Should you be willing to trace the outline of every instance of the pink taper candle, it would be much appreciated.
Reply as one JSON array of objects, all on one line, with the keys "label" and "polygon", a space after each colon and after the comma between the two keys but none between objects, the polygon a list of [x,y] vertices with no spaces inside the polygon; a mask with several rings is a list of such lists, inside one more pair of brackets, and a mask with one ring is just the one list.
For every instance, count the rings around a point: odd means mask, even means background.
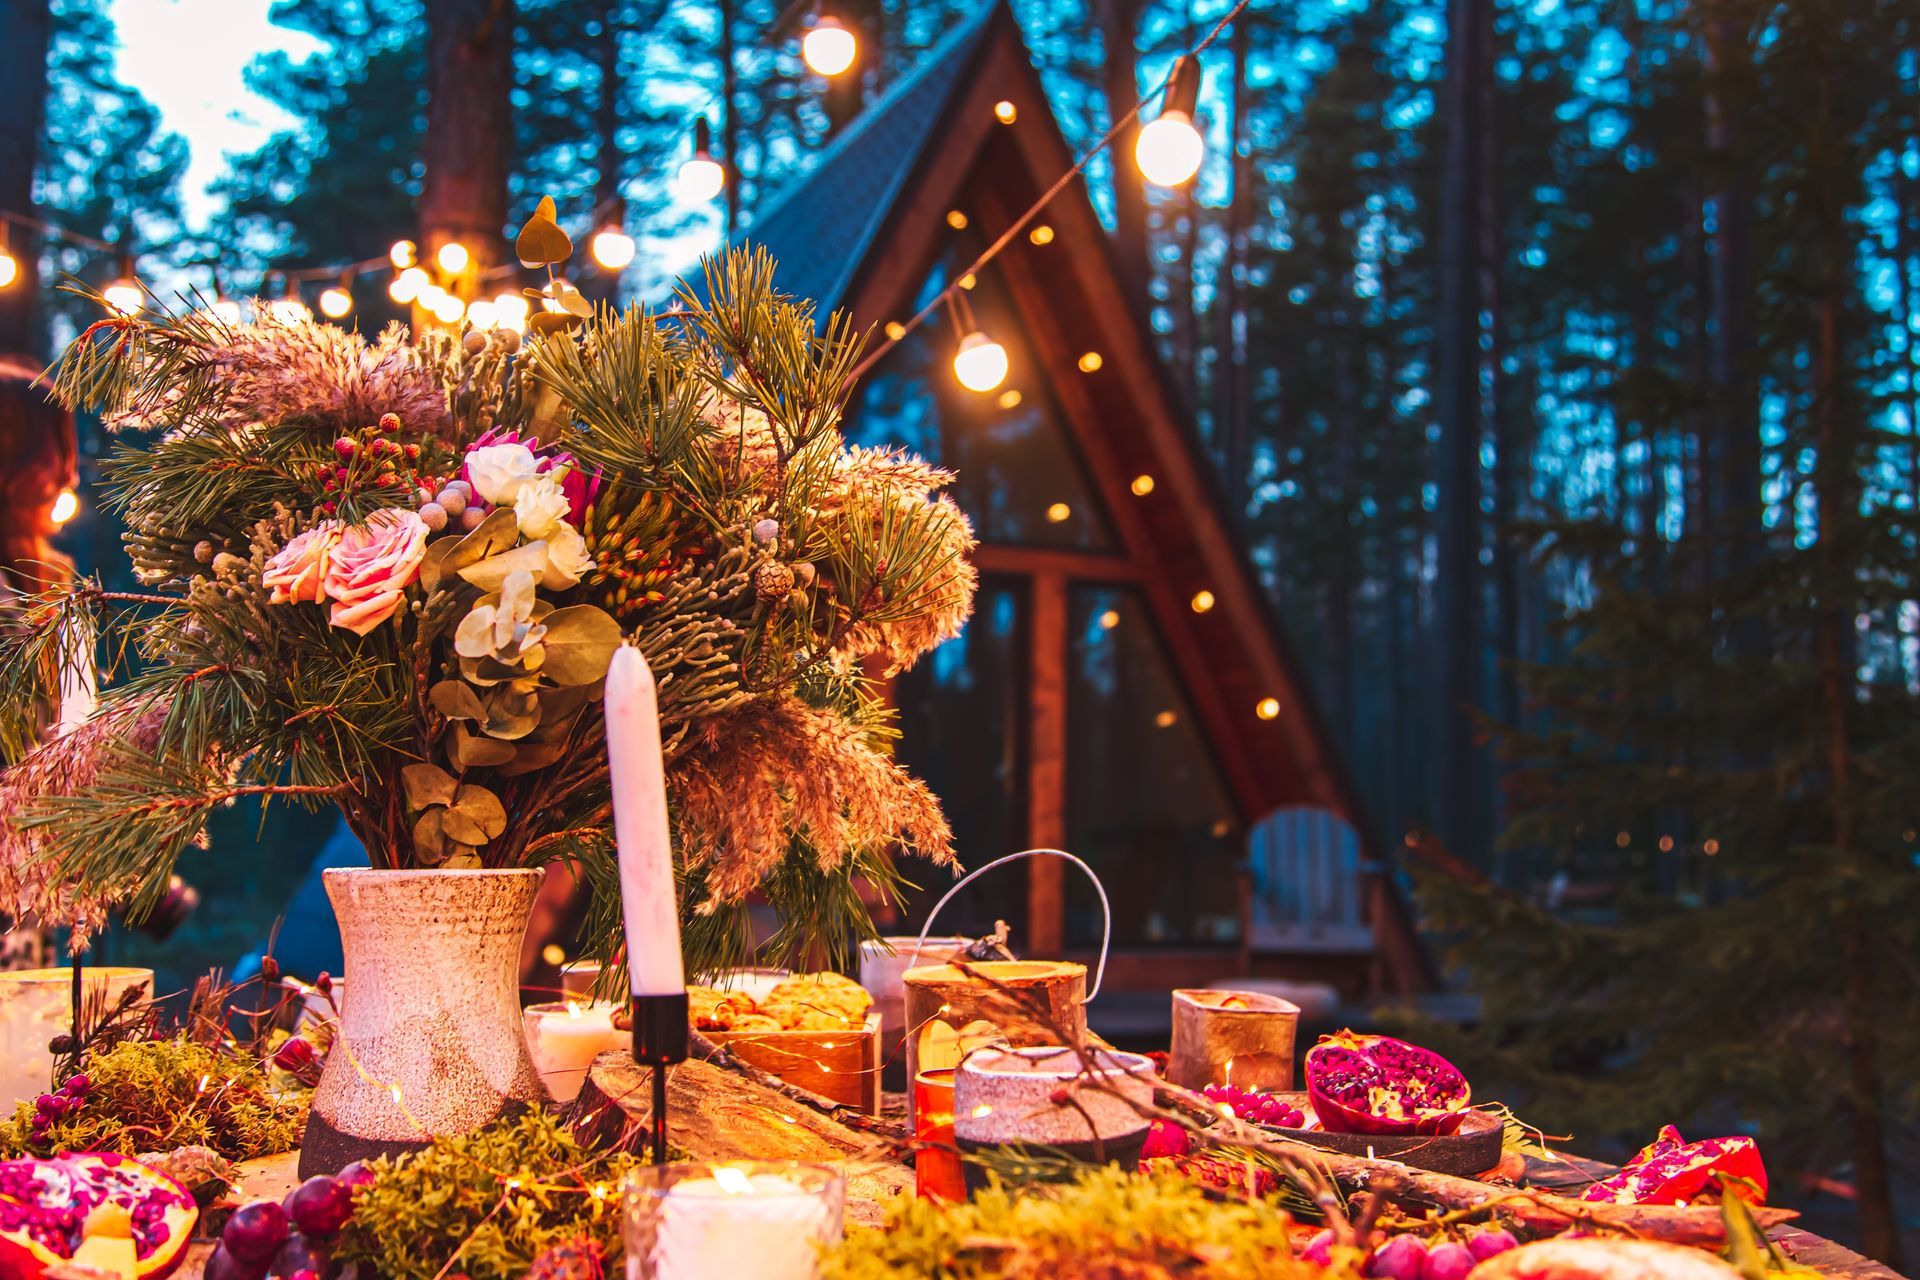
[{"label": "pink taper candle", "polygon": [[614,653],[606,679],[604,711],[631,990],[635,996],[679,995],[685,990],[655,681],[640,649],[627,643]]}]

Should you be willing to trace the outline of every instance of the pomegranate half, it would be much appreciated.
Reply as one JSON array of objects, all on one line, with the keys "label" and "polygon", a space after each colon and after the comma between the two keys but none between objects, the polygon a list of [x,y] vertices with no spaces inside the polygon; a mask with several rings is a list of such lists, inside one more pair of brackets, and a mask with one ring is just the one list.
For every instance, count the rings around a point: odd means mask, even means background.
[{"label": "pomegranate half", "polygon": [[1757,1144],[1748,1137],[1733,1137],[1686,1142],[1673,1125],[1663,1126],[1654,1142],[1645,1147],[1612,1176],[1588,1187],[1581,1197],[1585,1200],[1632,1204],[1685,1204],[1704,1191],[1717,1189],[1712,1175],[1721,1172],[1742,1180],[1729,1184],[1736,1197],[1764,1204],[1768,1182]]},{"label": "pomegranate half", "polygon": [[50,1265],[77,1260],[122,1273],[126,1280],[161,1280],[177,1267],[185,1255],[199,1210],[193,1198],[170,1178],[126,1156],[111,1152],[0,1161],[0,1280],[37,1280]]},{"label": "pomegranate half", "polygon": [[1306,1055],[1304,1067],[1307,1089],[1319,1124],[1328,1131],[1363,1134],[1451,1134],[1458,1130],[1470,1098],[1469,1082],[1453,1064],[1434,1052],[1395,1038],[1343,1031],[1323,1037]]}]

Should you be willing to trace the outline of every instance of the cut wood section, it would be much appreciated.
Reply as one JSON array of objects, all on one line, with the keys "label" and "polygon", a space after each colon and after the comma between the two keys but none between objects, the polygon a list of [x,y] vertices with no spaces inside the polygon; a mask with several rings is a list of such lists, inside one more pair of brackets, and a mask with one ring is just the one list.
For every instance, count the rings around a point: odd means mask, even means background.
[{"label": "cut wood section", "polygon": [[[847,1178],[848,1221],[877,1226],[885,1205],[900,1194],[911,1194],[913,1171],[894,1157],[891,1145],[862,1134],[775,1091],[704,1061],[690,1060],[668,1069],[668,1126],[670,1143],[690,1159],[703,1161],[784,1160],[841,1165]],[[651,1121],[651,1074],[617,1050],[596,1057],[571,1114],[579,1118],[582,1140],[601,1144],[644,1145]]]},{"label": "cut wood section", "polygon": [[710,1031],[705,1033],[713,1043],[724,1047],[740,1060],[835,1103],[878,1115],[880,1107],[881,1040],[879,1012],[870,1009],[861,1030],[748,1032]]}]

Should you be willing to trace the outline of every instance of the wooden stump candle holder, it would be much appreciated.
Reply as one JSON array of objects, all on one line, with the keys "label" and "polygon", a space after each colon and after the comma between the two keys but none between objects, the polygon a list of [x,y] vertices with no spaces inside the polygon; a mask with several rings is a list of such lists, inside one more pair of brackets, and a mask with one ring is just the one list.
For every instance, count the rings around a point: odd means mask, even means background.
[{"label": "wooden stump candle holder", "polygon": [[1022,1047],[1059,1044],[1063,1031],[1076,1040],[1085,1037],[1086,967],[1078,963],[1050,961],[981,961],[965,965],[943,964],[914,968],[903,974],[908,1080],[917,1079],[923,1070],[958,1066],[968,1052],[992,1044]]},{"label": "wooden stump candle holder", "polygon": [[1282,1091],[1291,1090],[1299,1008],[1286,1000],[1263,993],[1212,989],[1175,989],[1172,994],[1172,1039],[1167,1078],[1175,1085],[1197,1091],[1209,1085],[1230,1084],[1249,1090]]}]

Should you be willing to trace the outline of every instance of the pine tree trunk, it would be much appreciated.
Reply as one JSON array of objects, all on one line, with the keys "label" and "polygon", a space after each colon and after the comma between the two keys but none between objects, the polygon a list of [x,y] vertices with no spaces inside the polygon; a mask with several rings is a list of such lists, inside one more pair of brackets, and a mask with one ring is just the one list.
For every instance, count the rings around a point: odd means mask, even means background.
[{"label": "pine tree trunk", "polygon": [[725,169],[725,186],[726,234],[730,240],[739,230],[743,182],[739,170],[739,129],[737,113],[738,83],[737,53],[735,37],[738,18],[736,0],[719,0],[717,11],[719,27],[721,73],[722,77],[721,162]]},{"label": "pine tree trunk", "polygon": [[1246,521],[1251,463],[1250,433],[1251,397],[1247,345],[1247,280],[1249,239],[1257,194],[1254,187],[1249,120],[1251,100],[1248,83],[1251,35],[1251,17],[1244,15],[1234,23],[1230,38],[1233,74],[1230,98],[1232,112],[1231,145],[1231,198],[1226,213],[1227,241],[1221,295],[1224,301],[1219,337],[1220,427],[1225,480],[1234,524],[1238,528]]},{"label": "pine tree trunk", "polygon": [[[1488,345],[1485,360],[1485,410],[1495,451],[1493,522],[1495,536],[1494,553],[1495,655],[1499,662],[1497,713],[1510,723],[1517,722],[1520,700],[1516,666],[1520,657],[1518,609],[1519,575],[1512,525],[1518,511],[1518,493],[1528,469],[1506,405],[1504,360],[1506,349],[1500,290],[1503,255],[1500,221],[1494,30],[1490,4],[1476,32],[1479,42],[1477,120],[1478,267],[1482,310],[1486,318]],[[1488,807],[1499,788],[1487,786]]]},{"label": "pine tree trunk", "polygon": [[[626,206],[622,195],[619,132],[620,98],[622,94],[620,0],[601,0],[599,13],[600,37],[594,46],[598,79],[594,110],[595,156],[596,174],[594,190],[595,223],[588,231],[589,238],[605,226],[623,226]],[[618,299],[620,275],[617,271],[596,270],[582,282],[582,291],[596,300],[613,301]]]},{"label": "pine tree trunk", "polygon": [[[49,0],[0,0],[0,31],[7,35],[0,43],[0,209],[25,214],[33,209],[33,186],[44,122],[51,20]],[[35,306],[38,295],[38,237],[10,223],[3,228],[8,250],[19,263],[19,279],[0,293],[0,352],[30,352],[36,347]]]},{"label": "pine tree trunk", "polygon": [[[1841,403],[1845,369],[1840,328],[1852,251],[1845,220],[1831,118],[1832,83],[1822,76],[1818,83],[1808,139],[1807,191],[1815,203],[1817,232],[1816,343],[1813,360],[1819,513],[1816,559],[1820,608],[1818,636],[1822,710],[1825,725],[1832,850],[1841,877],[1864,853],[1856,823],[1851,720],[1857,701],[1854,646],[1855,576],[1842,535],[1858,529],[1860,484],[1855,420]],[[1862,1248],[1897,1272],[1903,1269],[1897,1213],[1894,1206],[1881,1099],[1881,1067],[1877,1060],[1876,1021],[1881,1015],[1872,992],[1877,962],[1871,953],[1872,927],[1859,903],[1851,899],[1841,921],[1843,1026],[1849,1078],[1849,1123]]]},{"label": "pine tree trunk", "polygon": [[1482,434],[1479,269],[1480,238],[1479,87],[1482,25],[1490,21],[1489,0],[1448,0],[1448,27],[1443,105],[1446,124],[1439,217],[1439,299],[1436,350],[1437,412],[1440,423],[1437,684],[1441,702],[1438,718],[1438,818],[1442,841],[1457,855],[1478,863],[1482,839],[1471,708],[1477,704],[1476,677],[1479,656],[1480,572],[1479,452]]},{"label": "pine tree trunk", "polygon": [[[1144,307],[1150,270],[1145,187],[1134,166],[1133,155],[1140,122],[1136,118],[1116,136],[1110,147],[1114,170],[1115,240],[1126,284],[1134,291],[1137,307]],[[1104,92],[1111,122],[1125,118],[1139,100],[1137,38],[1144,0],[1099,0],[1097,16],[1104,43]]]},{"label": "pine tree trunk", "polygon": [[429,37],[429,101],[422,149],[425,172],[420,200],[422,258],[430,262],[441,244],[457,240],[468,248],[472,262],[461,283],[470,298],[478,276],[502,258],[507,216],[507,167],[512,148],[512,120],[509,108],[515,17],[513,0],[433,0],[427,6]]},{"label": "pine tree trunk", "polygon": [[1709,520],[1730,564],[1746,564],[1756,554],[1760,533],[1761,468],[1758,429],[1751,258],[1752,208],[1745,110],[1752,72],[1750,47],[1731,0],[1713,0],[1704,6],[1703,33],[1707,69],[1706,128],[1710,171],[1719,179],[1710,195],[1715,217],[1714,249],[1710,265],[1713,324],[1711,331],[1710,374],[1717,393],[1718,419],[1713,441]]}]

